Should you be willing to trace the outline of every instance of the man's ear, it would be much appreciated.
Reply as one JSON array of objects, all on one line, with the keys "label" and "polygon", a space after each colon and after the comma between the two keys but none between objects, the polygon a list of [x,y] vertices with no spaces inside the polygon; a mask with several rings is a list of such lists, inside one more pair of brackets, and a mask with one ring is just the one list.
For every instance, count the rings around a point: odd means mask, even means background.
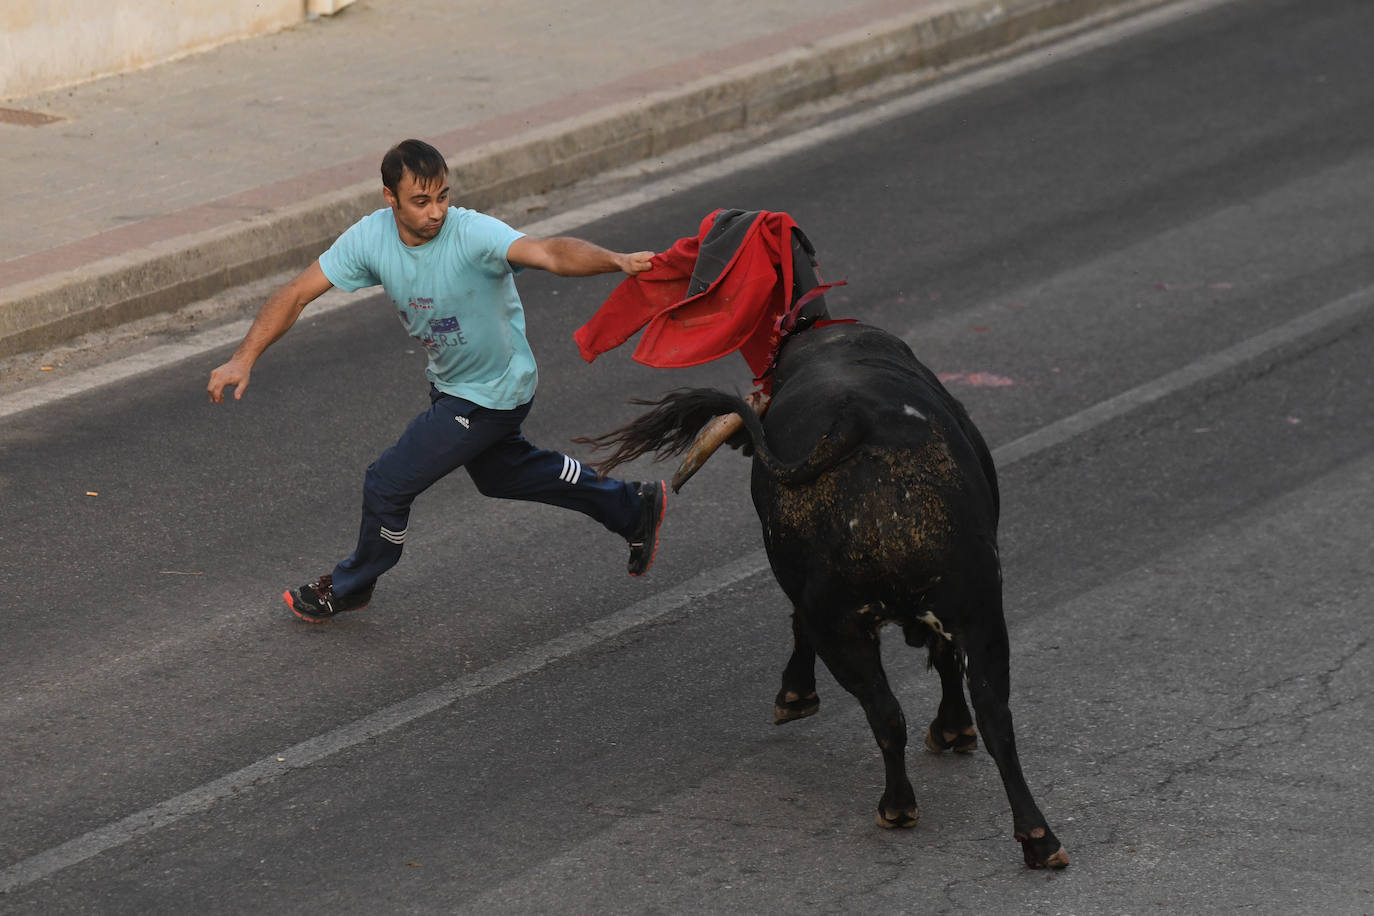
[{"label": "man's ear", "polygon": [[390,208],[395,209],[398,207],[398,202],[396,197],[392,190],[384,185],[383,188],[383,194],[385,202]]}]

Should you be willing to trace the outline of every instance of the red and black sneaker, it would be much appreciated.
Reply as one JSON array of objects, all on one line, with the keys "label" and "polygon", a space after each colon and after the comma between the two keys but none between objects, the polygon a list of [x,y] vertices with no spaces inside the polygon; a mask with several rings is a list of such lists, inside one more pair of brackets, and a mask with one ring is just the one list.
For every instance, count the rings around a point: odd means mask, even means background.
[{"label": "red and black sneaker", "polygon": [[337,614],[362,609],[370,601],[374,586],[369,586],[364,590],[345,596],[335,596],[332,585],[332,575],[327,574],[294,590],[288,589],[281,596],[296,617],[309,622],[319,623]]},{"label": "red and black sneaker", "polygon": [[652,566],[658,549],[659,530],[666,512],[667,486],[665,481],[636,483],[636,490],[641,499],[641,518],[638,528],[627,538],[630,546],[628,569],[631,576],[641,576]]}]

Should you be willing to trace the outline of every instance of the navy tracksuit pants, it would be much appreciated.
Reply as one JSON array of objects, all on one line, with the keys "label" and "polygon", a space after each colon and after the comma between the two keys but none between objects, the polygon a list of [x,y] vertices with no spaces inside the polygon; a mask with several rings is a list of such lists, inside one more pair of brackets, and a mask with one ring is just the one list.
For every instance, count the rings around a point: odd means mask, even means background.
[{"label": "navy tracksuit pants", "polygon": [[334,594],[342,596],[368,587],[399,561],[406,535],[411,502],[425,489],[460,466],[466,469],[479,491],[487,496],[540,502],[583,512],[615,533],[629,537],[639,520],[642,504],[633,484],[603,477],[562,453],[535,448],[519,430],[533,402],[511,410],[493,410],[430,388],[431,408],[415,418],[397,441],[367,469],[364,485],[362,517],[357,547],[351,556],[339,563],[332,573]]}]

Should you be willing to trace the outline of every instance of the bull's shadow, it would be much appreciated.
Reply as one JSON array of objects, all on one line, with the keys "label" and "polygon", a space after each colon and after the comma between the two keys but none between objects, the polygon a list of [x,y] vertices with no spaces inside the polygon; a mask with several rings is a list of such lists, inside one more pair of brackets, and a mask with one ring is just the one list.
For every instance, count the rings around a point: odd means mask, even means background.
[{"label": "bull's shadow", "polygon": [[1002,579],[997,544],[999,494],[991,453],[965,410],[898,337],[857,322],[831,322],[813,312],[781,341],[771,378],[771,401],[761,418],[744,399],[715,389],[682,389],[650,404],[652,409],[623,428],[589,441],[615,450],[597,468],[602,472],[651,451],[661,459],[693,449],[697,433],[717,417],[738,413],[744,424],[728,443],[753,455],[751,490],[773,574],[793,605],[794,646],[774,706],[778,724],[815,714],[819,706],[813,666],[818,655],[838,682],[861,702],[882,754],[886,778],[877,821],[883,827],[911,827],[917,823],[917,802],[905,769],[906,722],[882,668],[878,633],[886,623],[900,626],[909,645],[926,648],[942,685],[942,699],[924,740],[932,751],[972,752],[978,743],[962,684],[966,684],[984,743],[998,765],[1013,814],[1014,833],[1029,867],[1063,867],[1070,860],[1030,794],[1018,760],[1009,705],[1009,645],[1002,604]]}]

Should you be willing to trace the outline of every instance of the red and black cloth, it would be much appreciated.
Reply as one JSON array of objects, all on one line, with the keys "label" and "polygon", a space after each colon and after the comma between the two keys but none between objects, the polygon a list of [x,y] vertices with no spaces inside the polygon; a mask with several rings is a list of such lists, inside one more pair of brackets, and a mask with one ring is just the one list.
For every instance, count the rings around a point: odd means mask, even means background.
[{"label": "red and black cloth", "polygon": [[653,258],[651,269],[625,279],[588,322],[573,335],[583,358],[589,361],[625,342],[643,327],[644,333],[632,356],[637,362],[659,368],[683,368],[714,360],[738,350],[758,380],[763,380],[773,363],[780,342],[799,306],[815,302],[815,314],[825,316],[822,292],[835,284],[821,285],[815,271],[814,248],[786,212],[715,210],[702,221],[697,236],[684,238]]}]

